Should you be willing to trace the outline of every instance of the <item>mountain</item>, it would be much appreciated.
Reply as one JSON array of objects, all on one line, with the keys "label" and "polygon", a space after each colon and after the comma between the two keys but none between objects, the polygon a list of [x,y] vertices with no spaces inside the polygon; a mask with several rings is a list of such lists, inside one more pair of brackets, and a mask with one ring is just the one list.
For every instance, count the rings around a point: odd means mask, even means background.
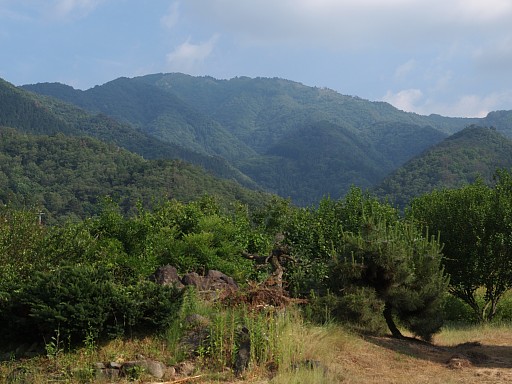
[{"label": "mountain", "polygon": [[226,80],[172,73],[150,75],[133,78],[120,78],[85,91],[77,90],[63,84],[47,83],[22,86],[27,90],[69,102],[96,114],[100,113],[135,127],[140,131],[157,139],[203,155],[216,156],[224,160],[248,179],[270,191],[291,199],[294,203],[304,205],[314,204],[323,196],[330,195],[334,198],[341,196],[353,185],[365,187],[374,185],[409,159],[479,119],[449,118],[437,115],[425,116],[400,111],[387,103],[367,101],[357,97],[342,95],[329,89],[310,87],[290,80],[240,77]]},{"label": "mountain", "polygon": [[[130,124],[121,122],[102,113],[89,112],[72,104],[63,102],[55,98],[41,96],[16,87],[0,78],[0,126],[13,127],[28,133],[49,135],[59,133],[76,136],[91,136],[127,149],[148,159],[180,159],[200,166],[210,171],[216,176],[237,181],[248,188],[257,189],[257,184],[230,164],[227,160],[217,155],[210,155],[197,152],[174,143],[163,141],[147,133],[140,131]],[[60,92],[76,95],[81,94],[71,87],[57,85]]]},{"label": "mountain", "polygon": [[54,134],[59,132],[65,134],[78,134],[78,130],[68,123],[64,121],[52,112],[49,106],[36,97],[16,87],[0,78],[0,126],[9,126],[16,127],[26,132],[37,134],[37,133]]},{"label": "mountain", "polygon": [[512,140],[492,128],[488,128],[472,125],[447,138],[443,141],[410,160],[390,175],[375,188],[376,194],[389,200],[399,206],[404,207],[412,198],[436,189],[461,187],[461,185],[471,183],[480,178],[485,182],[490,183],[496,170],[500,168],[510,169],[512,165]]},{"label": "mountain", "polygon": [[95,87],[86,91],[73,90],[73,88],[59,84],[40,84],[32,86],[24,86],[27,90],[55,97],[95,113],[103,113],[119,121],[127,123],[162,141],[176,144],[202,154],[215,155],[231,160],[241,157],[241,153],[251,153],[251,149],[227,132],[220,124],[195,110],[188,104],[182,101],[178,97],[155,86],[125,78],[119,78],[103,85]]},{"label": "mountain", "polygon": [[138,200],[148,205],[164,199],[175,198],[182,201],[189,201],[207,194],[215,197],[225,205],[237,200],[252,206],[261,206],[270,199],[270,195],[245,189],[235,182],[216,178],[202,169],[179,160],[148,160],[112,144],[108,144],[89,137],[67,136],[61,133],[53,135],[36,135],[28,134],[12,128],[0,127],[0,204],[8,204],[15,207],[34,207],[46,213],[46,220],[52,221],[78,217],[82,218],[93,215],[98,208],[98,203],[101,198],[108,195],[119,201],[122,208],[126,211],[133,210]]},{"label": "mountain", "polygon": [[481,125],[493,127],[503,134],[508,137],[512,137],[512,111],[493,111],[488,114],[482,121]]}]

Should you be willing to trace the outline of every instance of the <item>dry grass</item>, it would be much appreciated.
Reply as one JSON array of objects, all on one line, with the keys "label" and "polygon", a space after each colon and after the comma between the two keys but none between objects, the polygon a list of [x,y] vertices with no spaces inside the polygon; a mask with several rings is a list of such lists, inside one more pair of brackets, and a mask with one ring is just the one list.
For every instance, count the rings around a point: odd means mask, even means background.
[{"label": "dry grass", "polygon": [[[502,383],[512,382],[512,326],[478,326],[461,329],[448,328],[436,336],[432,344],[410,340],[400,340],[384,337],[365,337],[349,332],[338,326],[332,325],[317,327],[304,324],[299,317],[290,317],[289,321],[281,324],[276,362],[278,369],[274,371],[267,366],[254,366],[240,379],[235,379],[230,371],[213,374],[206,373],[201,379],[189,381],[193,383],[246,383],[261,384],[308,383],[346,383],[353,384],[392,383],[396,384],[427,383],[451,384]],[[65,372],[86,367],[93,361],[109,361],[131,359],[136,352],[167,363],[173,359],[162,340],[148,338],[129,341],[114,341],[99,348],[93,354],[84,349],[70,355],[64,354],[58,362],[52,362],[46,356],[20,362],[5,362],[0,365],[0,383],[14,368],[24,367],[41,374],[33,377],[33,383],[64,382],[74,383],[80,381],[58,381],[59,377],[65,380]],[[139,383],[155,382],[145,376]],[[50,377],[47,372],[53,372]]]},{"label": "dry grass", "polygon": [[329,374],[306,380],[274,380],[270,382],[283,383],[288,382],[329,383],[393,383],[397,384],[424,383],[467,383],[503,383],[512,382],[512,328],[508,326],[478,326],[460,330],[448,329],[439,334],[432,344],[410,340],[399,340],[383,337],[364,337],[349,334],[340,328],[324,329],[311,329],[307,343],[310,356],[321,361],[327,366]]},{"label": "dry grass", "polygon": [[281,384],[288,383],[332,383],[367,384],[376,383],[411,384],[431,383],[448,384],[505,383],[512,382],[512,327],[507,325],[499,326],[479,326],[463,329],[447,329],[438,335],[432,344],[411,340],[400,340],[384,337],[362,337],[335,326],[321,327],[293,326],[288,329],[289,336],[284,343],[294,354],[290,361],[310,360],[319,362],[319,366],[314,368],[302,366],[297,369],[281,367],[277,375],[262,381],[261,376],[244,382]]}]

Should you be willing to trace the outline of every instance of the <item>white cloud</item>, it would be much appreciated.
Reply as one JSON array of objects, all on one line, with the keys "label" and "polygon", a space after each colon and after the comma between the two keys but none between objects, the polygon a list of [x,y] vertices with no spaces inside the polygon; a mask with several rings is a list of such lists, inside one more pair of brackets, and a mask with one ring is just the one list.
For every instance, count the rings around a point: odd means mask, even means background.
[{"label": "white cloud", "polygon": [[180,45],[173,51],[166,56],[167,62],[169,65],[169,69],[173,71],[181,71],[189,73],[193,73],[197,71],[201,65],[210,56],[214,49],[219,37],[218,35],[214,35],[207,41],[202,43],[196,44],[191,43],[191,38],[188,38],[185,42]]},{"label": "white cloud", "polygon": [[490,111],[508,109],[512,102],[512,91],[499,92],[495,92],[482,96],[474,94],[469,94],[463,95],[452,101],[439,101],[432,98],[427,94],[418,89],[407,89],[394,93],[390,91],[381,99],[404,111],[417,113],[423,115],[428,115],[433,113],[445,116],[458,117],[485,117]]},{"label": "white cloud", "polygon": [[402,90],[396,93],[389,91],[386,94],[382,99],[382,100],[391,104],[397,108],[404,111],[411,112],[416,112],[418,108],[417,103],[424,97],[423,92],[419,89],[405,89],[407,90]]},{"label": "white cloud", "polygon": [[415,0],[267,0],[250,1],[230,0],[189,0],[182,5],[192,14],[201,17],[204,22],[214,25],[218,30],[222,28],[252,41],[271,43],[285,40],[305,43],[306,38],[315,43],[322,42],[327,46],[352,47],[371,44],[378,47],[380,42],[385,41],[399,47],[405,44],[440,43],[469,36],[486,36],[488,28],[501,28],[512,31],[512,2],[508,0]]},{"label": "white cloud", "polygon": [[170,29],[174,27],[177,23],[179,19],[180,14],[179,9],[180,3],[177,1],[171,4],[167,12],[161,19],[161,24],[165,27]]},{"label": "white cloud", "polygon": [[504,92],[494,92],[482,96],[473,94],[461,96],[456,102],[451,105],[438,105],[437,108],[440,112],[436,112],[448,116],[485,117],[490,111],[508,109],[512,103],[512,91],[506,91]]}]

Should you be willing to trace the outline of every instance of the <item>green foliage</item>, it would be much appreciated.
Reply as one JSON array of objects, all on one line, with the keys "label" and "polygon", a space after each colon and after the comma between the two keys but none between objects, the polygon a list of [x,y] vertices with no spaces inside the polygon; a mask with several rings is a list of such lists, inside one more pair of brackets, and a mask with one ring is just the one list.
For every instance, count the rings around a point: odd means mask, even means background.
[{"label": "green foliage", "polygon": [[[496,183],[493,187],[489,187],[478,181],[473,184],[454,190],[435,191],[414,200],[409,215],[428,226],[431,232],[439,232],[444,246],[443,251],[445,255],[443,262],[447,271],[451,276],[451,290],[453,294],[466,302],[482,321],[491,320],[495,316],[500,298],[512,285],[511,245],[512,213],[512,178],[507,171],[498,171]],[[484,300],[481,304],[477,299],[478,288],[484,288]]]},{"label": "green foliage", "polygon": [[[6,331],[2,336],[3,342],[25,340],[30,342],[46,340],[50,343],[50,338],[57,330],[59,340],[68,340],[70,344],[75,345],[91,338],[102,339],[136,331],[162,331],[173,321],[181,296],[171,288],[159,286],[147,281],[125,286],[116,283],[107,269],[85,265],[59,267],[51,272],[37,273],[18,290],[12,294],[0,311],[0,315]],[[46,344],[53,348],[60,348],[60,344],[54,345]]]},{"label": "green foliage", "polygon": [[357,233],[349,232],[344,233],[345,244],[331,275],[331,284],[334,291],[343,295],[344,291],[354,286],[366,287],[375,291],[376,296],[384,305],[384,316],[393,335],[401,336],[394,323],[393,316],[397,317],[402,325],[418,336],[428,339],[442,327],[443,320],[440,314],[443,298],[448,286],[448,279],[441,267],[441,248],[437,240],[425,238],[412,224],[402,221],[388,222],[380,220],[374,222],[370,217]]},{"label": "green foliage", "polygon": [[368,323],[370,329],[378,330],[383,323],[382,318],[376,318],[375,314],[384,312],[385,318],[392,332],[399,336],[393,318],[397,318],[401,324],[417,335],[426,339],[439,330],[442,324],[442,318],[439,313],[448,281],[441,267],[441,248],[437,239],[426,237],[411,223],[400,218],[397,210],[357,188],[352,188],[345,198],[337,201],[323,199],[317,208],[301,209],[292,216],[286,229],[287,241],[298,263],[288,266],[287,277],[293,293],[306,296],[312,292],[315,297],[328,297],[333,294],[339,297],[339,301],[329,306],[338,318]]},{"label": "green foliage", "polygon": [[44,272],[35,273],[18,291],[14,292],[1,312],[1,318],[7,319],[7,337],[9,341],[18,338],[25,339],[29,337],[29,341],[40,340],[51,335],[58,329],[62,340],[71,337],[75,341],[82,341],[86,336],[84,332],[90,327],[94,328],[98,335],[104,332],[104,327],[110,312],[113,293],[113,287],[107,271],[84,266],[64,267],[51,272]]},{"label": "green foliage", "polygon": [[[329,89],[308,87],[298,83],[281,79],[250,78],[242,77],[229,80],[217,80],[210,77],[193,77],[180,74],[156,74],[131,79],[121,78],[86,91],[79,91],[60,84],[41,84],[25,86],[29,90],[56,97],[79,106],[93,113],[102,113],[138,128],[140,147],[137,152],[150,159],[151,149],[147,137],[141,137],[141,133],[159,140],[160,145],[153,145],[156,149],[171,143],[174,156],[216,170],[215,174],[247,182],[275,192],[284,197],[291,197],[295,204],[305,205],[314,204],[327,194],[339,199],[353,184],[365,188],[375,183],[404,162],[440,141],[446,134],[452,133],[477,120],[446,118],[439,116],[422,116],[401,112],[387,103],[373,103],[356,97],[341,95]],[[98,132],[104,141],[111,131],[111,140],[133,151],[137,148],[135,133],[124,128],[124,132],[112,123],[96,122],[88,132]],[[121,138],[128,134],[135,138],[128,143]],[[106,125],[114,127],[110,130],[102,127]],[[191,155],[194,151],[197,155],[195,160]]]},{"label": "green foliage", "polygon": [[0,270],[0,290],[1,292],[2,282],[5,282],[13,277],[16,279],[20,277],[26,278],[35,270],[43,266],[45,261],[40,258],[36,257],[43,246],[43,240],[46,234],[46,229],[38,223],[38,212],[34,210],[14,210],[7,206],[0,205],[0,264],[2,267]]},{"label": "green foliage", "polygon": [[306,296],[313,290],[321,294],[325,294],[328,288],[327,280],[333,264],[344,247],[345,243],[343,232],[352,231],[357,232],[368,218],[372,217],[390,222],[398,220],[398,212],[392,207],[387,204],[382,204],[374,197],[358,188],[352,187],[348,194],[343,198],[335,201],[329,198],[322,199],[317,208],[302,209],[295,212],[289,221],[285,231],[287,235],[287,240],[293,251],[293,255],[300,261],[290,266],[287,271],[290,287],[294,293]]},{"label": "green foliage", "polygon": [[[173,322],[179,310],[181,302],[181,293],[171,287],[161,286],[148,281],[140,281],[135,284],[125,287],[118,285],[114,304],[115,318],[111,324],[110,330],[118,331],[120,329],[122,333],[156,333],[165,331]],[[123,324],[119,324],[120,319],[123,319]]]},{"label": "green foliage", "polygon": [[458,188],[481,179],[487,184],[491,184],[496,168],[512,168],[512,141],[493,129],[476,126],[472,125],[444,140],[408,162],[385,179],[375,189],[375,193],[382,197],[388,198],[403,209],[414,198],[431,192],[436,189],[449,189]]},{"label": "green foliage", "polygon": [[478,323],[479,319],[474,310],[466,303],[462,300],[455,296],[451,294],[447,294],[444,301],[444,306],[442,312],[444,315],[445,320],[447,324],[461,325],[465,325]]},{"label": "green foliage", "polygon": [[236,200],[255,206],[262,205],[271,196],[245,189],[233,181],[220,180],[200,169],[180,161],[147,160],[121,149],[117,146],[104,144],[94,139],[82,137],[69,137],[59,134],[52,136],[34,136],[20,133],[12,129],[0,128],[0,202],[16,208],[33,207],[44,212],[43,221],[48,224],[88,217],[98,213],[98,207],[103,197],[108,196],[119,202],[125,213],[131,213],[138,201],[142,202],[145,207],[150,207],[159,201],[174,198],[184,201],[196,200],[207,193],[217,198],[225,206]]},{"label": "green foliage", "polygon": [[349,288],[349,290],[340,297],[337,307],[334,309],[333,314],[338,319],[342,321],[348,322],[350,326],[355,327],[366,333],[381,335],[385,334],[387,327],[384,317],[382,315],[384,311],[384,302],[378,296],[375,289],[363,286]]}]

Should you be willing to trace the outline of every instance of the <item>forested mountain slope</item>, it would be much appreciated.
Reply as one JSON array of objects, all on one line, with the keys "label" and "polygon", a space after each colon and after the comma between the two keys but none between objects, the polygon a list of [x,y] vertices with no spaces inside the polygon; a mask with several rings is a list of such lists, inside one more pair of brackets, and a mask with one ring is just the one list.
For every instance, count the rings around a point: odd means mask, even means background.
[{"label": "forested mountain slope", "polygon": [[79,217],[84,218],[94,214],[102,197],[109,196],[116,200],[127,211],[135,208],[137,201],[147,204],[156,203],[160,200],[174,198],[183,201],[189,201],[207,194],[214,196],[224,204],[237,200],[253,206],[260,206],[270,199],[269,195],[245,189],[235,182],[215,178],[203,170],[179,160],[147,160],[112,144],[106,144],[95,139],[87,137],[66,136],[60,133],[52,136],[26,134],[12,128],[0,127],[0,204],[8,204],[14,207],[34,207],[46,213],[49,220]]},{"label": "forested mountain slope", "polygon": [[491,183],[496,169],[501,168],[511,169],[512,165],[512,140],[502,135],[493,128],[488,128],[472,125],[446,139],[437,145],[427,150],[422,154],[412,159],[385,179],[375,190],[378,195],[388,198],[393,202],[402,207],[414,197],[431,191],[435,189],[448,188],[455,188],[465,184],[471,183],[480,178],[487,183]]},{"label": "forested mountain slope", "polygon": [[47,83],[23,86],[28,90],[59,98],[96,113],[102,113],[131,124],[142,131],[159,139],[200,153],[220,156],[259,185],[301,204],[311,204],[328,194],[334,197],[342,196],[352,184],[367,187],[375,184],[406,161],[445,138],[451,133],[461,129],[474,120],[419,115],[400,111],[386,103],[369,101],[356,97],[343,95],[328,89],[312,87],[283,79],[251,78],[242,77],[229,80],[219,80],[209,77],[196,77],[176,73],[148,75],[131,79],[121,78],[85,91],[76,90],[63,84]]},{"label": "forested mountain slope", "polygon": [[[72,104],[66,103],[54,98],[40,96],[15,87],[11,84],[0,79],[0,125],[13,127],[24,132],[36,134],[54,134],[59,132],[66,135],[83,136],[91,136],[127,149],[148,159],[180,159],[200,166],[210,171],[216,176],[235,180],[243,185],[255,189],[259,188],[256,184],[220,156],[200,153],[171,142],[164,142],[153,136],[137,129],[128,123],[122,123],[117,120],[102,113],[94,113],[88,112]],[[70,87],[58,87],[62,89],[73,89]],[[70,93],[81,94],[73,91]]]}]

